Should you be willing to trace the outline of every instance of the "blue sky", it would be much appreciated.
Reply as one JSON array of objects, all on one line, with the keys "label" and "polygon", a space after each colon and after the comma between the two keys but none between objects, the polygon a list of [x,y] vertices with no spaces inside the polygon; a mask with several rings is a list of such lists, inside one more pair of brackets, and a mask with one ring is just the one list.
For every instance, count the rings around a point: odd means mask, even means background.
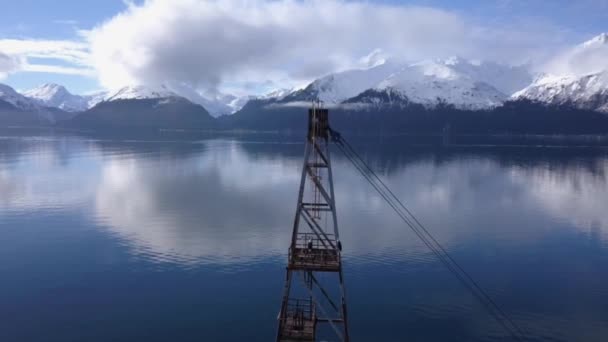
[{"label": "blue sky", "polygon": [[416,1],[382,0],[380,2],[395,4],[412,3],[416,4],[447,9],[467,13],[473,18],[490,22],[495,21],[507,21],[527,19],[549,22],[557,26],[562,26],[585,35],[593,35],[608,30],[608,25],[606,21],[608,17],[608,1],[604,0],[477,0],[420,0]]},{"label": "blue sky", "polygon": [[[239,22],[246,12],[239,9],[238,0],[229,0],[213,6],[189,0],[160,1],[132,1],[137,9],[130,9],[126,2],[119,0],[36,0],[4,1],[0,6],[0,52],[21,66],[8,70],[0,70],[1,81],[23,91],[48,81],[63,84],[74,93],[83,93],[131,82],[157,82],[168,77],[177,82],[192,83],[195,88],[216,88],[221,85],[228,88],[267,90],[282,83],[299,84],[319,74],[354,66],[361,57],[377,48],[392,56],[408,52],[411,59],[436,55],[463,54],[467,57],[496,58],[485,50],[497,48],[505,51],[520,49],[530,56],[542,55],[543,45],[554,50],[583,41],[608,29],[608,0],[526,0],[423,0],[407,1],[387,0],[365,1],[367,8],[406,8],[401,15],[409,19],[411,6],[427,8],[432,11],[415,12],[427,16],[436,29],[424,23],[398,25],[379,27],[369,34],[370,41],[340,45],[332,51],[327,61],[304,61],[295,54],[264,62],[254,59],[258,52],[246,46],[247,38],[237,44],[234,37],[223,34],[247,22]],[[325,14],[350,8],[344,3],[359,3],[355,1],[331,1],[335,6],[312,1],[293,1],[285,8],[300,12],[307,8]],[[204,50],[192,53],[205,63],[196,66],[196,61],[183,57],[200,39],[211,38],[204,45],[220,50],[226,49],[226,55],[243,57],[223,62],[221,56],[211,56]],[[402,51],[391,40],[374,42],[374,36],[391,35],[401,30],[419,31],[438,46],[408,34],[400,38],[410,49]],[[205,20],[213,23],[218,16],[225,16],[219,34],[205,34]],[[255,0],[252,9],[285,14],[262,0]],[[169,17],[167,12],[175,16],[184,15],[201,25],[180,27],[180,18]],[[128,40],[119,33],[130,31],[129,20],[133,22],[134,31],[141,32]],[[448,21],[444,30],[461,30],[461,36],[450,36],[451,32],[441,33],[443,17]],[[167,56],[161,46],[168,43],[175,48],[175,56]],[[199,17],[193,19],[183,7],[197,7]],[[95,37],[86,37],[82,32],[96,27],[101,28]],[[274,22],[256,21],[256,28],[266,25],[271,29],[281,18]],[[168,28],[150,25],[156,15]],[[52,52],[39,47],[43,40],[54,46]],[[164,38],[161,44],[152,37],[147,41],[149,31]],[[293,37],[281,37],[275,31],[272,43]],[[124,12],[130,19],[121,21],[115,17]],[[366,28],[353,28],[353,35],[360,35]],[[340,29],[328,24],[326,30],[341,33]],[[481,32],[488,37],[466,37]],[[441,48],[447,42],[462,45]],[[117,46],[113,46],[111,33],[116,35]],[[195,36],[187,37],[189,31],[199,31]],[[317,43],[302,41],[315,49]],[[388,14],[378,9],[378,18]],[[146,53],[132,57],[134,51]],[[514,59],[526,60],[514,53]],[[539,50],[533,51],[536,39]],[[241,44],[243,51],[233,50]],[[184,64],[193,70],[191,76]],[[422,51],[418,54],[411,54],[411,50]],[[356,21],[358,17],[354,13],[351,20]],[[143,65],[137,65],[140,57]],[[34,46],[25,48],[24,43]],[[83,45],[74,47],[71,43]]]},{"label": "blue sky", "polygon": [[73,27],[90,27],[105,19],[109,18],[125,8],[124,2],[120,0],[95,0],[91,1],[67,0],[56,1],[46,0],[4,0],[0,14],[0,34],[4,38],[15,38],[22,37],[56,39],[75,38],[76,34]]},{"label": "blue sky", "polygon": [[[124,2],[120,0],[95,0],[91,1],[67,0],[56,1],[46,0],[2,0],[7,3],[0,5],[0,39],[39,39],[76,40],[80,38],[77,32],[80,28],[91,28],[102,21],[115,15],[125,8]],[[100,88],[98,81],[93,77],[87,77],[54,73],[36,72],[19,72],[10,75],[4,82],[18,89],[25,90],[47,82],[52,82],[66,85],[75,92],[83,92],[92,91]],[[44,63],[55,65],[67,65],[60,60],[48,59]]]}]

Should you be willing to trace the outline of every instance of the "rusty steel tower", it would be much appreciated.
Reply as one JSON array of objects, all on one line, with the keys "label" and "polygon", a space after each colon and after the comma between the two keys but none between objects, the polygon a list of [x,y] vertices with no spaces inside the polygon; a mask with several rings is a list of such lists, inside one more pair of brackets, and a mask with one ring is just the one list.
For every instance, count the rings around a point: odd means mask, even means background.
[{"label": "rusty steel tower", "polygon": [[315,341],[319,339],[331,341],[349,341],[346,304],[341,257],[342,244],[339,238],[329,145],[330,141],[329,111],[314,103],[309,112],[308,131],[300,186],[291,242],[289,249],[287,271],[283,297],[278,319],[277,341]]}]

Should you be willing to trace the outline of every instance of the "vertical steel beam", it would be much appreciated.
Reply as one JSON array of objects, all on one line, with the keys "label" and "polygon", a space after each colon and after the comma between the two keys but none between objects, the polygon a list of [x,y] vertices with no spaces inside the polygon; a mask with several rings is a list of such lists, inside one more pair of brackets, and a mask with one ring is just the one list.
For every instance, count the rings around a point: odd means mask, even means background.
[{"label": "vertical steel beam", "polygon": [[310,145],[307,143],[305,147],[303,167],[302,166],[302,171],[300,184],[298,196],[298,200],[296,210],[296,214],[294,220],[293,230],[292,234],[291,247],[295,247],[296,239],[297,234],[299,225],[301,212],[306,180],[306,173],[308,160],[311,150]]}]

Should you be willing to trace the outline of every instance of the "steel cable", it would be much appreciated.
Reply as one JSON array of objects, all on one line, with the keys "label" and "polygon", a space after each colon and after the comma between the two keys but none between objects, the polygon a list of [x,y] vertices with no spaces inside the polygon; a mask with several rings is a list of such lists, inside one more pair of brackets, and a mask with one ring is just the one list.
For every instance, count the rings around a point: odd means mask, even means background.
[{"label": "steel cable", "polygon": [[479,300],[494,319],[517,341],[524,341],[526,335],[523,331],[498,305],[479,285],[452,257],[447,251],[420,222],[394,193],[380,178],[345,139],[340,136],[337,132],[330,130],[333,140],[344,155],[379,194],[406,224],[431,251],[448,270],[453,273],[462,284]]}]

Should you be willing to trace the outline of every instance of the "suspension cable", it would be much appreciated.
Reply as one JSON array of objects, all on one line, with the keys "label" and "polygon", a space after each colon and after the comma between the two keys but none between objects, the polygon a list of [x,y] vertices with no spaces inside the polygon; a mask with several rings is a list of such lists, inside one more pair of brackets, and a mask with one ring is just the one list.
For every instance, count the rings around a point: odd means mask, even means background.
[{"label": "suspension cable", "polygon": [[345,139],[337,132],[330,129],[332,139],[344,155],[387,203],[416,235],[450,272],[452,272],[457,278],[485,308],[496,321],[517,341],[524,341],[526,335],[523,331],[506,313],[453,258],[447,251],[433,236],[411,212],[386,184],[380,178]]}]

